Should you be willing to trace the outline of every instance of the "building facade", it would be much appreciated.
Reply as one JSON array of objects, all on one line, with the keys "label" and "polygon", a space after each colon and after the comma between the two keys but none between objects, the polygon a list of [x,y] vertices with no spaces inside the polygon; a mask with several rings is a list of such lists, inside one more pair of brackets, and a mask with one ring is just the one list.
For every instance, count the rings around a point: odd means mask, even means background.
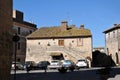
[{"label": "building facade", "polygon": [[39,29],[31,34],[27,36],[27,48],[26,57],[26,61],[32,61],[30,60],[37,62],[47,60],[47,61],[56,60],[62,60],[69,59],[74,61],[75,63],[78,59],[85,58],[92,58],[92,35],[89,29],[85,29],[83,24],[82,26],[81,24],[80,28],[78,28],[74,25],[69,25],[68,26],[67,21],[62,21],[61,24],[61,26],[45,27]]},{"label": "building facade", "polygon": [[119,64],[120,62],[120,24],[114,24],[114,26],[113,27],[109,29],[104,31],[105,35],[106,48],[106,52],[107,54],[112,56],[112,58],[116,64]]},{"label": "building facade", "polygon": [[0,80],[10,80],[10,72],[11,68],[12,54],[13,47],[12,44],[12,0],[0,0]]},{"label": "building facade", "polygon": [[[36,30],[37,28],[36,29],[36,24],[24,21],[23,17],[24,19],[24,15],[23,12],[21,12],[17,10],[13,10],[13,26],[12,30],[13,28],[13,33],[18,35],[20,38],[20,39],[17,44],[17,48],[16,61],[21,62],[25,63],[23,62],[25,62],[26,52],[26,36],[30,34]],[[14,53],[13,55],[13,61],[14,59]]]}]

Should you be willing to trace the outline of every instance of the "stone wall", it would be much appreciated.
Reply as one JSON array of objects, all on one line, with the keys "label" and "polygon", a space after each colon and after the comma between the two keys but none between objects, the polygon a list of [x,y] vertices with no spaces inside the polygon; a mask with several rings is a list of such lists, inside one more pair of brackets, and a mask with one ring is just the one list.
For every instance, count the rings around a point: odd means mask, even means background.
[{"label": "stone wall", "polygon": [[[26,61],[30,61],[31,60],[37,62],[44,60],[51,60],[50,55],[50,53],[56,52],[64,54],[62,55],[64,56],[68,56],[63,58],[68,59],[70,59],[74,61],[75,61],[81,58],[85,58],[89,56],[91,59],[92,57],[92,41],[91,37],[86,37],[84,38],[69,38],[65,39],[67,38],[51,39],[37,39],[29,40],[28,38],[27,43],[27,48],[26,57]],[[59,45],[59,40],[64,40],[64,45],[62,46]],[[48,45],[49,43],[49,47]]]},{"label": "stone wall", "polygon": [[0,80],[9,80],[10,76],[11,61],[12,53],[13,49],[12,46],[13,48],[12,41],[12,0],[0,0]]},{"label": "stone wall", "polygon": [[[116,53],[119,53],[118,48],[119,50],[119,30],[114,30],[106,34],[106,44],[107,54],[112,56],[112,60],[113,59],[115,63],[117,63],[116,60]],[[119,57],[119,54],[118,55]],[[119,60],[119,62],[120,62],[120,61]]]}]

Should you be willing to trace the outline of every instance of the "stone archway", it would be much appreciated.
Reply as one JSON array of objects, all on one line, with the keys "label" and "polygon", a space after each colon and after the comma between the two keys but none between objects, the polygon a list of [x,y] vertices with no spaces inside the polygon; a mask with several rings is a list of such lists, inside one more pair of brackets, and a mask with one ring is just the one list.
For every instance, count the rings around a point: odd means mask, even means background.
[{"label": "stone archway", "polygon": [[50,53],[50,55],[52,58],[52,60],[64,60],[63,54],[59,52],[54,52]]},{"label": "stone archway", "polygon": [[117,51],[115,55],[116,55],[116,64],[119,64],[119,59]]}]

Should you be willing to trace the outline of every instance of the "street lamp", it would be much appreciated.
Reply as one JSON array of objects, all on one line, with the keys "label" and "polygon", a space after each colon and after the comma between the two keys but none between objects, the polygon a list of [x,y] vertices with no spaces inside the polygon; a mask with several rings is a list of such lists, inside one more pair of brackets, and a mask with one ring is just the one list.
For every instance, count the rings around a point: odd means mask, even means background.
[{"label": "street lamp", "polygon": [[20,37],[16,34],[15,34],[12,39],[14,43],[14,51],[15,49],[14,56],[14,63],[15,61],[14,67],[15,65],[14,74],[14,80],[16,80],[16,57],[17,47],[17,43],[20,39]]}]

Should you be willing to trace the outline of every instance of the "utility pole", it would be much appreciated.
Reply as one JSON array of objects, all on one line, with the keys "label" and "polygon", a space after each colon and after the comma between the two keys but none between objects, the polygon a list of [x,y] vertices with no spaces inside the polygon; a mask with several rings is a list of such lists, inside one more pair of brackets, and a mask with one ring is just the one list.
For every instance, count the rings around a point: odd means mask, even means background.
[{"label": "utility pole", "polygon": [[15,65],[14,74],[14,80],[16,80],[16,60],[17,48],[17,43],[20,39],[20,38],[16,33],[13,37],[13,39],[12,39],[14,43],[14,51],[15,49],[14,56],[14,63],[15,61],[14,67]]}]

